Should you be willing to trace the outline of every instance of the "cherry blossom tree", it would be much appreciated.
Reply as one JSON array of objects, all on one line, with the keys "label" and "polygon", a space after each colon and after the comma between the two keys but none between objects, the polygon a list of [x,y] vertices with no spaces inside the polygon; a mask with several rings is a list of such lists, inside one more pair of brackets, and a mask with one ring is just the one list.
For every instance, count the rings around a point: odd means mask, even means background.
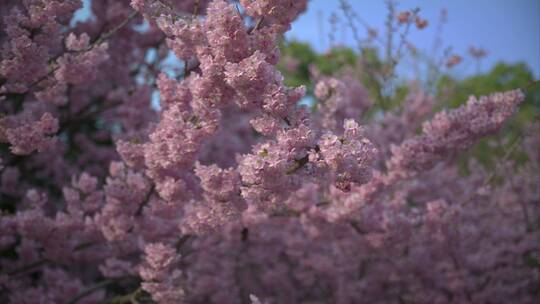
[{"label": "cherry blossom tree", "polygon": [[[385,110],[378,119],[367,121],[362,118],[374,103],[361,81],[347,73],[330,76],[314,75],[317,107],[301,106],[305,87],[287,87],[276,65],[280,58],[278,43],[295,19],[306,9],[307,1],[275,0],[206,1],[200,0],[91,0],[91,18],[74,23],[73,14],[83,6],[81,0],[7,0],[0,3],[0,211],[0,301],[4,303],[503,303],[535,303],[539,300],[540,280],[540,126],[534,124],[509,147],[508,155],[519,148],[527,160],[521,165],[506,155],[492,173],[470,158],[468,175],[461,174],[455,158],[482,138],[499,132],[517,110],[525,95],[524,88],[471,98],[462,107],[435,112],[435,98],[420,88],[411,89],[401,108]],[[395,13],[396,21],[424,28],[429,23],[415,13]],[[171,56],[181,61],[181,69],[169,65]]]}]

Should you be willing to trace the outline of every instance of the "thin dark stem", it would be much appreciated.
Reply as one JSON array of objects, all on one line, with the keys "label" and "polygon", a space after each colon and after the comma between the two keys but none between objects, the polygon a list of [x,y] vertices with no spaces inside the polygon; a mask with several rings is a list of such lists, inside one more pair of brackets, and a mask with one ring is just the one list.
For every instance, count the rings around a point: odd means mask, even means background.
[{"label": "thin dark stem", "polygon": [[186,242],[192,237],[192,235],[186,234],[187,235],[183,235],[176,243],[176,247],[175,245],[177,251],[181,249]]},{"label": "thin dark stem", "polygon": [[183,75],[181,75],[184,79],[188,77],[191,73],[198,70],[200,66],[200,62],[195,58],[196,59],[186,60],[184,63],[184,68]]},{"label": "thin dark stem", "polygon": [[[309,154],[305,154],[307,155],[299,159],[295,160],[295,162],[286,170],[285,174],[288,175],[292,174],[296,172],[306,165],[309,161]],[[320,149],[318,145],[316,145],[316,146],[311,149],[319,153],[319,151]]]},{"label": "thin dark stem", "polygon": [[80,300],[100,289],[117,282],[117,281],[121,279],[108,279],[98,283],[95,285],[83,290],[68,301],[67,304],[75,304]]},{"label": "thin dark stem", "polygon": [[154,187],[153,185],[147,194],[144,200],[139,206],[135,214],[135,216],[137,216],[141,215],[144,208],[149,202],[152,195],[154,191]]},{"label": "thin dark stem", "polygon": [[482,186],[483,187],[484,187],[490,184],[496,176],[499,171],[500,167],[500,164],[505,163],[510,157],[513,153],[518,147],[521,143],[524,138],[524,134],[521,134],[516,137],[514,141],[508,149],[503,157],[497,164],[494,171],[490,174],[490,175],[484,182]]},{"label": "thin dark stem", "polygon": [[200,0],[196,0],[195,5],[194,3],[193,16],[195,19],[197,15],[198,15],[200,6]]},{"label": "thin dark stem", "polygon": [[259,18],[254,26],[255,27],[250,28],[247,33],[250,34],[254,32],[255,31],[256,31],[261,27],[264,20],[264,17],[260,17],[262,18]]},{"label": "thin dark stem", "polygon": [[[27,265],[25,265],[10,271],[6,273],[6,275],[11,276],[22,274],[40,267],[53,262],[45,258],[41,259]],[[74,247],[73,251],[75,252],[83,250],[95,245],[96,245],[96,243],[88,242],[87,243],[83,243],[78,245]]]},{"label": "thin dark stem", "polygon": [[287,169],[285,174],[288,175],[290,175],[296,172],[304,166],[309,162],[309,154],[307,154],[307,155],[297,160]]},{"label": "thin dark stem", "polygon": [[[187,14],[181,13],[176,11],[175,8],[168,3],[163,1],[164,0],[156,0],[156,3],[160,5],[166,10],[168,11],[167,14],[168,14],[175,20],[184,20],[188,21],[192,18]],[[157,17],[161,14],[159,13],[158,13],[156,17]]]},{"label": "thin dark stem", "polygon": [[108,104],[104,104],[100,107],[99,107],[92,111],[90,111],[95,104],[96,103],[90,102],[82,109],[71,118],[69,118],[60,124],[60,128],[58,133],[61,133],[69,128],[70,125],[76,125],[81,126],[82,122],[86,122],[90,119],[93,119],[95,115],[111,109],[116,107],[122,104],[122,102],[116,101]]},{"label": "thin dark stem", "polygon": [[[109,31],[99,36],[99,38],[84,49],[74,53],[83,53],[88,51],[92,49],[96,46],[99,45],[107,40],[118,31],[128,24],[130,21],[138,15],[138,11],[133,11],[130,15],[119,24]],[[51,75],[57,70],[58,70],[59,66],[55,61],[66,53],[62,54],[57,56],[52,59],[53,63],[51,65],[51,69],[43,76],[28,85],[28,89],[30,89]],[[10,92],[0,93],[0,96],[8,94]]]},{"label": "thin dark stem", "polygon": [[[105,303],[110,304],[117,304],[130,303],[135,304],[139,303],[138,298],[142,296],[146,292],[139,286],[138,288],[128,294],[117,296],[111,299],[106,301]],[[176,250],[179,251],[183,246],[192,236],[187,234],[181,237],[176,243]],[[96,289],[97,285],[93,287],[95,291]],[[71,303],[68,304],[75,304],[75,302]]]},{"label": "thin dark stem", "polygon": [[[402,56],[402,51],[407,39],[406,39],[409,33],[411,26],[412,22],[408,22],[406,23],[404,32],[400,34],[400,42],[397,49],[395,58],[391,60],[393,65],[395,66]],[[418,10],[414,10],[411,18],[415,18],[418,14]]]},{"label": "thin dark stem", "polygon": [[363,49],[363,44],[358,32],[358,30],[354,24],[353,18],[350,6],[349,5],[345,0],[340,0],[340,8],[343,12],[345,16],[348,23],[349,28],[351,29],[353,36],[353,38],[357,44],[359,50]]},{"label": "thin dark stem", "polygon": [[387,38],[386,45],[386,55],[387,61],[391,61],[392,59],[393,39],[394,27],[393,29],[394,13],[394,4],[392,0],[387,0],[387,4],[388,12],[386,23]]},{"label": "thin dark stem", "polygon": [[[505,163],[520,145],[526,136],[526,134],[519,134],[514,140],[513,142],[507,150],[503,157],[498,161],[493,172],[486,178],[481,186],[482,189],[487,186],[492,183],[492,182],[498,174],[500,170],[501,164]],[[470,203],[476,196],[478,192],[474,192],[465,200],[464,205]]]},{"label": "thin dark stem", "polygon": [[[151,197],[154,192],[154,186],[152,186],[142,203],[138,206],[138,208],[134,214],[134,216],[139,216],[141,215],[143,211],[145,206],[149,203]],[[133,231],[135,227],[135,225],[133,225],[126,231],[129,233]]]},{"label": "thin dark stem", "polygon": [[121,304],[126,303],[137,304],[139,303],[138,298],[142,295],[143,291],[141,287],[139,287],[131,293],[115,297],[105,302],[108,304]]},{"label": "thin dark stem", "polygon": [[138,11],[133,11],[130,15],[119,24],[109,31],[103,34],[93,43],[87,48],[82,51],[87,51],[109,39],[109,38],[125,26],[133,19],[139,14]]},{"label": "thin dark stem", "polygon": [[15,269],[7,273],[8,276],[13,276],[21,274],[32,270],[36,268],[38,268],[49,263],[50,261],[46,259],[41,259],[34,262]]},{"label": "thin dark stem", "polygon": [[524,87],[523,88],[524,91],[526,91],[538,85],[540,85],[540,80],[533,80]]}]

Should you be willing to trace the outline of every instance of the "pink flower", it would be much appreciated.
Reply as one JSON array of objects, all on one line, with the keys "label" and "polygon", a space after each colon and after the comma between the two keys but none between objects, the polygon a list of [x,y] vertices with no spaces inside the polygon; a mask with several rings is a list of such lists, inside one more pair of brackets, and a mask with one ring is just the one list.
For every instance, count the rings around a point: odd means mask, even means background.
[{"label": "pink flower", "polygon": [[412,15],[410,11],[403,11],[399,13],[396,18],[397,18],[398,22],[402,24],[410,22],[411,15]]}]

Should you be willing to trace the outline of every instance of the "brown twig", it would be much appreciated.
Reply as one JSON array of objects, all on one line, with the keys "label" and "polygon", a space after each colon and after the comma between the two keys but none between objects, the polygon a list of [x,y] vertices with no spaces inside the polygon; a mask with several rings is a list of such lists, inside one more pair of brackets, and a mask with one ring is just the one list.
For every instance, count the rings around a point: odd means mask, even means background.
[{"label": "brown twig", "polygon": [[98,290],[114,283],[115,283],[121,279],[108,279],[103,281],[102,281],[93,286],[87,288],[83,290],[68,301],[67,304],[75,304],[80,300],[88,296]]},{"label": "brown twig", "polygon": [[[92,50],[96,46],[101,44],[107,40],[118,31],[128,24],[130,21],[138,15],[138,11],[133,11],[130,15],[119,24],[109,31],[100,35],[98,39],[82,50],[73,53],[83,53]],[[28,90],[30,89],[42,81],[46,79],[51,75],[57,70],[58,70],[59,66],[56,61],[66,53],[63,53],[53,58],[52,59],[51,68],[45,75],[34,81],[28,84]],[[2,92],[0,95],[1,96],[9,94],[9,92]]]},{"label": "brown twig", "polygon": [[[480,187],[480,189],[484,188],[491,184],[500,171],[501,164],[507,161],[523,141],[527,134],[522,133],[517,136],[509,147],[506,151],[502,158],[498,160],[494,170],[487,177],[484,181]],[[464,202],[464,205],[466,205],[472,201],[478,194],[476,190],[475,192],[468,196]]]},{"label": "brown twig", "polygon": [[197,14],[198,16],[200,5],[200,0],[196,0],[194,6],[193,13],[193,17],[196,18]]},{"label": "brown twig", "polygon": [[7,276],[11,277],[14,276],[30,271],[36,268],[38,268],[51,262],[47,259],[43,258],[34,262],[15,269],[9,272],[7,272]]},{"label": "brown twig", "polygon": [[257,21],[255,25],[247,31],[248,34],[252,34],[253,32],[258,30],[261,27],[264,20],[264,17],[260,17]]},{"label": "brown twig", "polygon": [[[288,175],[292,174],[296,172],[306,165],[309,161],[309,154],[306,154],[305,156],[299,159],[295,160],[295,162],[286,170],[285,174]],[[319,152],[320,150],[319,146],[317,145],[312,148],[313,151]]]},{"label": "brown twig", "polygon": [[[14,276],[25,273],[34,269],[54,262],[44,258],[41,259],[27,265],[22,266],[18,268],[12,270],[6,273],[7,276]],[[92,242],[88,242],[86,243],[82,243],[74,247],[73,251],[76,252],[86,249],[95,245],[97,244]]]},{"label": "brown twig", "polygon": [[144,291],[143,291],[141,287],[138,287],[137,289],[132,292],[128,294],[115,297],[106,302],[106,303],[111,304],[122,304],[126,303],[137,304],[139,303],[138,299]]},{"label": "brown twig", "polygon": [[148,192],[144,200],[139,206],[136,212],[135,211],[135,216],[137,216],[141,215],[144,208],[149,202],[151,197],[154,192],[154,186],[152,186]]},{"label": "brown twig", "polygon": [[85,49],[80,52],[84,52],[90,50],[97,45],[101,44],[107,40],[113,35],[125,26],[133,19],[139,14],[138,11],[133,11],[130,15],[119,24],[112,29],[105,33],[99,36],[100,37]]}]

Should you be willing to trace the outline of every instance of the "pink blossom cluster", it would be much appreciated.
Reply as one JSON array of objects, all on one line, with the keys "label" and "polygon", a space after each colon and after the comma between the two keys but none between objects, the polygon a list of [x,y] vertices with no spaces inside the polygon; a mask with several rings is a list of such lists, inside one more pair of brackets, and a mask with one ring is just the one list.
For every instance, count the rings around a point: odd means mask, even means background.
[{"label": "pink blossom cluster", "polygon": [[394,172],[401,171],[406,172],[423,171],[430,168],[440,159],[469,148],[474,142],[480,138],[497,132],[503,124],[515,111],[517,107],[524,97],[520,90],[516,90],[482,97],[479,101],[472,95],[466,104],[456,109],[437,113],[433,119],[424,123],[422,127],[422,134],[406,140],[398,147],[394,148],[388,166],[390,170]]},{"label": "pink blossom cluster", "polygon": [[[540,277],[539,126],[519,144],[528,161],[523,167],[506,160],[504,177],[493,187],[490,172],[470,159],[471,175],[460,175],[455,157],[480,139],[500,131],[525,97],[520,89],[472,99],[458,108],[433,114],[435,99],[418,88],[412,88],[401,109],[387,111],[369,122],[364,115],[373,103],[362,83],[349,74],[319,77],[314,85],[317,105],[313,110],[299,104],[307,89],[287,87],[276,65],[279,59],[278,42],[296,17],[306,9],[306,0],[239,0],[241,7],[227,1],[91,0],[92,18],[72,24],[73,13],[83,5],[79,0],[3,1],[0,5],[0,271],[0,302],[5,303],[416,303],[536,303],[539,299]],[[165,72],[164,64],[173,53],[184,65],[175,75]],[[159,109],[151,100],[159,93]]]}]

